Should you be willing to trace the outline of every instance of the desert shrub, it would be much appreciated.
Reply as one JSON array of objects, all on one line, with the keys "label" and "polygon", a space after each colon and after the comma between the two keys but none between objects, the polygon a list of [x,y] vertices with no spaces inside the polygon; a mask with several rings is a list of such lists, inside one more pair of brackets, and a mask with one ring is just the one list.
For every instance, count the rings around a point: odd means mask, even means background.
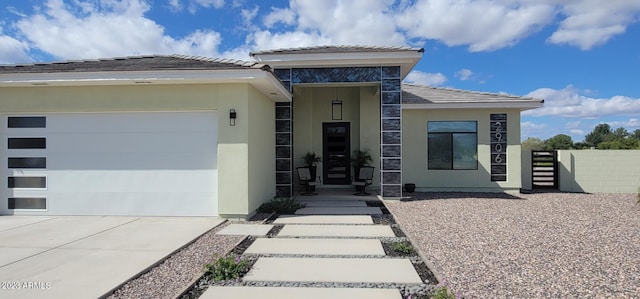
[{"label": "desert shrub", "polygon": [[410,242],[404,241],[402,242],[393,242],[391,246],[394,251],[399,252],[406,254],[410,254],[414,252],[414,249]]},{"label": "desert shrub", "polygon": [[440,286],[435,288],[434,289],[429,297],[432,299],[456,299],[456,296],[445,286]]},{"label": "desert shrub", "polygon": [[292,214],[297,210],[306,206],[294,198],[274,198],[268,202],[264,203],[258,207],[257,212],[262,213]]},{"label": "desert shrub", "polygon": [[248,271],[249,265],[248,260],[243,260],[239,257],[233,258],[235,257],[228,256],[226,257],[222,257],[213,262],[209,264],[205,264],[206,275],[210,275],[214,281],[218,281],[233,280],[238,279]]}]

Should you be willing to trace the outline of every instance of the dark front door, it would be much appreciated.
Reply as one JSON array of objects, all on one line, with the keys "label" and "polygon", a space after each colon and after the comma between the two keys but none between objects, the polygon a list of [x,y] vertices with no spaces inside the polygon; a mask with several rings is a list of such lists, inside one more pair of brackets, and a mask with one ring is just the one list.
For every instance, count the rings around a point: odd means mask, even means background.
[{"label": "dark front door", "polygon": [[335,185],[346,185],[350,184],[350,123],[344,122],[337,122],[335,123],[323,123],[323,178],[324,184]]}]

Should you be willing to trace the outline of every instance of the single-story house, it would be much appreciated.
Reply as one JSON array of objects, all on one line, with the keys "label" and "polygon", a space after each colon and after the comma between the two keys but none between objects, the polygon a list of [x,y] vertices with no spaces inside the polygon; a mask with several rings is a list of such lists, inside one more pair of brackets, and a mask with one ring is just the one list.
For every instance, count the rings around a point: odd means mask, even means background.
[{"label": "single-story house", "polygon": [[262,203],[276,196],[292,196],[299,187],[295,168],[303,165],[302,155],[313,151],[323,158],[317,173],[320,187],[349,187],[353,176],[349,161],[350,153],[355,149],[369,150],[376,170],[372,186],[387,198],[400,198],[404,183],[415,183],[419,190],[515,191],[521,189],[520,158],[520,111],[541,107],[543,100],[498,94],[482,93],[400,83],[422,57],[423,49],[400,47],[328,46],[254,52],[252,62],[174,55],[160,55],[0,66],[0,168],[3,174],[0,186],[0,214],[31,215],[157,215],[248,217]]}]

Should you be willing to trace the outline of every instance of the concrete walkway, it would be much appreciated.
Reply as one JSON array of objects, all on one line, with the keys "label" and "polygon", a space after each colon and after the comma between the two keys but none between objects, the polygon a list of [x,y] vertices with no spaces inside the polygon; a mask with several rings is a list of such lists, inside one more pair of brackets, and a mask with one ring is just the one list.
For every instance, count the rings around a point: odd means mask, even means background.
[{"label": "concrete walkway", "polygon": [[97,298],[131,278],[184,245],[221,223],[224,220],[213,217],[129,217],[95,216],[58,216],[44,217],[22,216],[0,216],[0,280],[4,287],[0,291],[0,298]]},{"label": "concrete walkway", "polygon": [[[258,259],[249,272],[243,277],[243,281],[255,285],[262,282],[299,283],[330,283],[358,285],[363,284],[423,284],[409,259],[386,257],[380,238],[396,237],[390,226],[374,224],[371,214],[382,214],[381,208],[367,207],[365,201],[359,198],[337,200],[321,196],[301,198],[307,205],[303,212],[279,217],[272,223],[284,225],[278,234],[273,238],[261,237],[256,239],[244,254],[259,255]],[[222,298],[330,298],[334,299],[349,298],[402,299],[400,290],[392,288],[324,288],[316,287],[259,287],[255,286],[211,287],[200,297],[205,299]],[[367,200],[378,200],[374,196]]]}]

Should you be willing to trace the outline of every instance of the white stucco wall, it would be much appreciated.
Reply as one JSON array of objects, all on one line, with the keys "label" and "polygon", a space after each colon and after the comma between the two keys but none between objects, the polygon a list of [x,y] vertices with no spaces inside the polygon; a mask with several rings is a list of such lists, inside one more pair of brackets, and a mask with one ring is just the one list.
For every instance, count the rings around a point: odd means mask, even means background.
[{"label": "white stucco wall", "polygon": [[[519,190],[521,185],[520,111],[515,109],[506,110],[492,109],[403,109],[402,135],[403,151],[402,163],[403,175],[402,183],[415,183],[418,191],[462,191],[515,192]],[[427,123],[428,121],[477,121],[478,155],[478,170],[428,170]],[[501,182],[492,182],[490,175],[491,168],[490,141],[490,115],[496,113],[507,113],[507,181]]]},{"label": "white stucco wall", "polygon": [[635,193],[639,192],[640,184],[640,150],[564,150],[558,151],[559,173],[559,183],[561,191],[576,192],[596,192],[619,193]]}]

